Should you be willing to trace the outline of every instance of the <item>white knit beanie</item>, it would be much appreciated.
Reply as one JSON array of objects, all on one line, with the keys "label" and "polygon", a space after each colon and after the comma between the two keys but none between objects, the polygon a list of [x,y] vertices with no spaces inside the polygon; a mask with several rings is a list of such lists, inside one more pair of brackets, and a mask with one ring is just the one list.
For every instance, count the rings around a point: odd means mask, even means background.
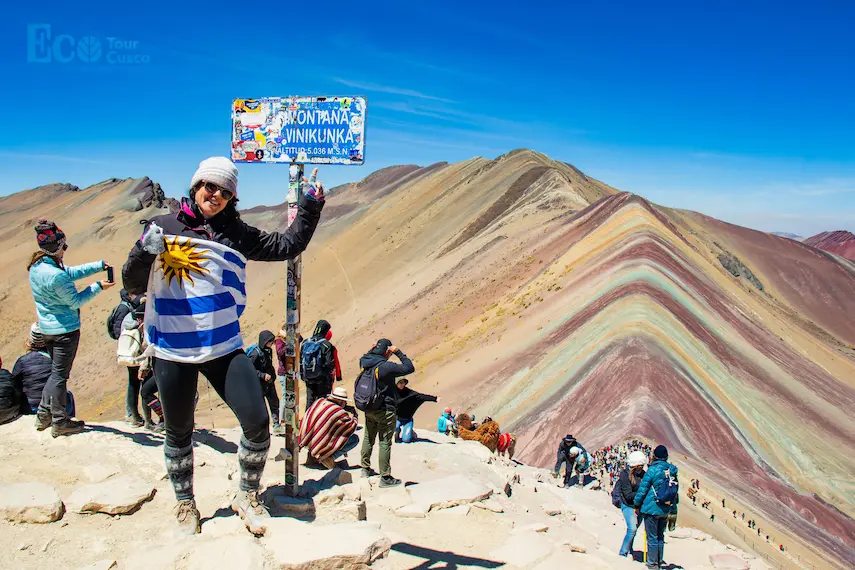
[{"label": "white knit beanie", "polygon": [[200,181],[208,181],[231,191],[237,196],[238,170],[231,160],[225,157],[212,157],[202,161],[191,179],[191,188],[195,188]]}]

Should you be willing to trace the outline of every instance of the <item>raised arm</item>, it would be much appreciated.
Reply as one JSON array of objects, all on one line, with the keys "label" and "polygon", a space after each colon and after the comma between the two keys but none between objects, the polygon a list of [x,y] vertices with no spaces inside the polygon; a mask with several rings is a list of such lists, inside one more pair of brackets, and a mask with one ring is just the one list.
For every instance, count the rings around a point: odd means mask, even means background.
[{"label": "raised arm", "polygon": [[307,247],[319,222],[324,203],[304,194],[300,198],[297,216],[289,228],[282,232],[267,232],[244,223],[239,247],[240,251],[250,260],[263,261],[281,261],[294,258],[301,254]]},{"label": "raised arm", "polygon": [[105,262],[103,260],[75,266],[66,266],[66,272],[74,281],[85,278],[89,276],[104,270],[105,268]]},{"label": "raised arm", "polygon": [[53,279],[52,284],[52,288],[63,304],[72,309],[78,309],[87,302],[94,298],[102,289],[100,282],[93,283],[79,292],[70,276],[63,272],[56,275]]}]

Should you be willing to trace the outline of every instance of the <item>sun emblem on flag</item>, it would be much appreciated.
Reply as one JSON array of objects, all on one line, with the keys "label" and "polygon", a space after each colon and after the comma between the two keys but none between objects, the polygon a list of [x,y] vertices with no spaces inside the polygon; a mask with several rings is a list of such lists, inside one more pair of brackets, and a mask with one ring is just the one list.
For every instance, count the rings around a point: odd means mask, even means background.
[{"label": "sun emblem on flag", "polygon": [[195,284],[192,278],[191,271],[200,274],[208,273],[207,269],[201,266],[201,262],[207,259],[202,252],[196,250],[196,245],[188,242],[181,244],[177,236],[170,242],[166,241],[166,249],[160,256],[160,269],[162,270],[169,286],[173,278],[177,279],[179,286],[183,288],[184,280],[189,281],[191,285]]}]

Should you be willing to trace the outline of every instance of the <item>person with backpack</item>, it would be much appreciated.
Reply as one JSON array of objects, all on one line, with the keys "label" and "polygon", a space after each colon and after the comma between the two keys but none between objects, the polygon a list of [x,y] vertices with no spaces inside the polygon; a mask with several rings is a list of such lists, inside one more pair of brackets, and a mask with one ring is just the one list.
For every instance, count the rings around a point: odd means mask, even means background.
[{"label": "person with backpack", "polygon": [[[391,451],[397,417],[396,411],[397,399],[396,379],[413,373],[415,368],[411,360],[389,340],[384,338],[377,341],[373,348],[360,359],[361,372],[357,378],[354,394],[354,398],[357,408],[365,413],[365,432],[361,452],[361,464],[363,477],[367,478],[375,474],[371,468],[371,457],[375,441],[379,438],[379,463],[381,479],[380,487],[394,487],[402,483],[391,475]],[[400,361],[400,365],[389,361],[389,357],[394,354]]]},{"label": "person with backpack", "polygon": [[296,215],[289,228],[281,232],[267,232],[244,223],[237,208],[238,169],[227,157],[213,157],[202,161],[191,179],[189,195],[182,200],[177,212],[161,215],[147,221],[142,235],[132,248],[122,272],[124,285],[130,294],[147,294],[145,329],[165,422],[166,437],[164,448],[166,467],[176,498],[174,513],[179,534],[201,533],[200,515],[194,498],[192,438],[198,379],[200,371],[236,416],[243,432],[238,444],[239,486],[231,505],[252,534],[265,534],[270,516],[258,493],[270,446],[270,418],[256,372],[244,349],[239,320],[246,306],[246,266],[249,261],[279,262],[294,258],[305,251],[320,220],[325,198],[322,184],[316,181],[316,169],[309,180],[304,178]]},{"label": "person with backpack", "polygon": [[629,454],[627,462],[628,466],[621,471],[612,493],[612,501],[614,505],[620,508],[627,524],[627,531],[620,549],[619,555],[624,557],[633,553],[633,544],[639,524],[639,516],[634,506],[634,499],[644,475],[648,457],[641,451],[634,451]]},{"label": "person with backpack", "polygon": [[557,461],[553,471],[553,477],[557,478],[560,474],[561,465],[565,465],[564,482],[564,487],[571,487],[571,480],[575,471],[577,478],[577,485],[581,486],[584,482],[584,475],[588,470],[591,464],[590,456],[583,446],[571,434],[567,434],[560,443],[557,452]]},{"label": "person with backpack", "polygon": [[117,340],[117,363],[127,369],[128,385],[126,392],[126,411],[125,422],[135,427],[142,427],[146,423],[139,411],[139,399],[142,383],[140,376],[140,362],[143,349],[143,340],[144,332],[143,327],[145,306],[144,297],[141,303],[136,302],[138,298],[131,299],[127,292],[123,290],[124,295],[121,303],[111,312],[111,318],[123,312],[123,308],[130,307],[130,311],[126,312],[120,324],[120,330]]},{"label": "person with backpack", "polygon": [[262,392],[268,403],[273,424],[273,433],[277,435],[285,433],[280,424],[280,402],[276,390],[276,372],[273,359],[273,347],[276,336],[270,331],[264,330],[259,333],[258,343],[249,347],[246,352],[256,371],[261,386]]},{"label": "person with backpack", "polygon": [[420,393],[408,388],[408,378],[398,378],[396,383],[397,393],[395,439],[395,443],[410,443],[418,438],[413,430],[414,422],[414,415],[420,406],[426,402],[439,402],[439,397]]},{"label": "person with backpack", "polygon": [[24,395],[20,380],[15,378],[8,370],[2,368],[2,358],[0,358],[0,425],[12,422],[28,412],[27,400]]},{"label": "person with backpack", "polygon": [[330,341],[332,337],[331,324],[325,320],[319,320],[310,339],[302,343],[300,352],[301,358],[301,373],[306,386],[306,410],[318,399],[326,397],[332,392],[333,384],[341,381],[341,369],[336,348]]},{"label": "person with backpack", "polygon": [[679,497],[678,468],[667,461],[668,457],[668,450],[664,445],[660,445],[655,448],[652,461],[647,472],[644,476],[635,495],[633,504],[636,511],[640,511],[643,518],[647,540],[647,567],[651,569],[661,567],[664,553],[664,534],[670,516],[676,516]]},{"label": "person with backpack", "polygon": [[47,351],[51,355],[52,371],[43,390],[42,397],[36,416],[36,430],[42,431],[50,427],[52,437],[65,436],[82,432],[85,426],[84,422],[70,418],[67,412],[68,395],[67,384],[80,340],[80,307],[104,290],[116,284],[107,280],[96,281],[79,292],[73,282],[110,268],[104,260],[77,266],[65,266],[63,260],[68,247],[65,234],[56,224],[41,218],[35,228],[38,250],[31,256],[28,266],[30,286],[38,317],[38,324],[44,338]]}]

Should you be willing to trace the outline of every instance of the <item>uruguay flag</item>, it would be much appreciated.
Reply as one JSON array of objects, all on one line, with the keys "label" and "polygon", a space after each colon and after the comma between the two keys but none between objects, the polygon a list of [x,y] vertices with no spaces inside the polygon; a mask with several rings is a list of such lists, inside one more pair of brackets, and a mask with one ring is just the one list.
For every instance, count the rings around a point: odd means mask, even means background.
[{"label": "uruguay flag", "polygon": [[164,360],[188,363],[204,363],[243,348],[239,319],[246,306],[245,274],[246,258],[237,251],[218,243],[201,239],[165,235],[166,250],[156,257],[149,279],[145,317],[146,337],[149,344],[148,354]]}]

